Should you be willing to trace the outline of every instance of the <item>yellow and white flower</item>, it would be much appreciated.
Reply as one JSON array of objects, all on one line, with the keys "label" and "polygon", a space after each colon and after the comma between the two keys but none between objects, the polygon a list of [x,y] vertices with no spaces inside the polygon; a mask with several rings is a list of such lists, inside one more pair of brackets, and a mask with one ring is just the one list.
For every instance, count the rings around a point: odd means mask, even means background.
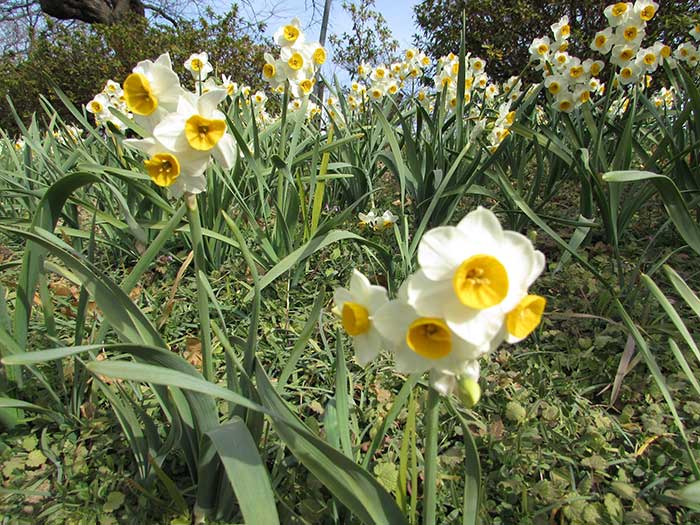
[{"label": "yellow and white flower", "polygon": [[192,155],[196,156],[203,152],[212,155],[217,162],[225,169],[231,169],[237,156],[234,139],[226,132],[226,122],[224,114],[217,109],[218,104],[227,96],[226,89],[214,89],[198,97],[192,94],[180,97],[176,111],[167,115],[155,128],[153,134],[156,139],[171,151],[176,152],[183,156]]},{"label": "yellow and white flower", "polygon": [[489,346],[492,339],[499,331],[507,313],[514,309],[527,294],[527,289],[544,268],[544,255],[533,248],[532,243],[524,236],[515,232],[503,230],[495,215],[487,209],[480,207],[463,218],[456,227],[448,226],[435,228],[424,235],[418,247],[418,261],[421,269],[409,280],[407,290],[408,300],[420,316],[443,319],[447,327],[470,344],[482,349]]},{"label": "yellow and white flower", "polygon": [[204,81],[213,70],[213,67],[209,61],[207,52],[193,54],[185,61],[184,66],[192,75],[195,80],[200,81]]},{"label": "yellow and white flower", "polygon": [[690,36],[696,41],[700,41],[700,23],[695,23],[691,28],[689,32]]},{"label": "yellow and white flower", "polygon": [[178,75],[173,71],[170,56],[166,53],[160,56],[156,61],[146,60],[139,62],[124,82],[123,87],[125,101],[128,108],[137,117],[137,122],[141,125],[151,129],[165,113],[175,110],[179,99],[185,92],[180,85]]},{"label": "yellow and white flower", "polygon": [[170,195],[176,199],[186,192],[194,194],[200,193],[206,190],[206,180],[204,173],[211,157],[207,153],[199,152],[194,153],[190,152],[184,153],[172,151],[153,137],[143,139],[126,139],[123,144],[145,153],[148,157],[144,162],[146,170],[153,182],[159,186],[168,188]]},{"label": "yellow and white flower", "polygon": [[353,270],[350,282],[349,288],[337,288],[334,292],[334,309],[340,316],[343,328],[352,337],[357,363],[363,366],[375,358],[381,350],[382,339],[375,323],[375,315],[388,301],[386,289],[380,286],[372,285],[366,277],[359,271]]},{"label": "yellow and white flower", "polygon": [[652,0],[636,0],[633,9],[634,12],[642,21],[647,22],[653,18],[657,11],[659,6],[657,3]]},{"label": "yellow and white flower", "polygon": [[604,14],[608,21],[608,24],[612,27],[616,27],[625,21],[630,15],[632,13],[633,7],[632,3],[628,2],[620,2],[607,6],[604,11]]},{"label": "yellow and white flower", "polygon": [[291,21],[290,23],[283,26],[276,31],[274,35],[274,39],[277,44],[282,47],[299,46],[305,42],[305,37],[301,29],[301,24],[299,19],[295,17]]},{"label": "yellow and white flower", "polygon": [[444,318],[422,315],[408,302],[408,288],[415,275],[406,280],[399,291],[398,298],[385,304],[374,314],[374,324],[381,335],[387,342],[394,356],[396,370],[403,373],[419,373],[434,369],[439,370],[460,370],[467,361],[475,361],[482,353],[480,349],[461,338],[450,328]]},{"label": "yellow and white flower", "polygon": [[602,54],[606,54],[610,52],[614,43],[613,34],[613,28],[607,28],[597,32],[592,41],[590,45],[591,49],[598,52]]}]

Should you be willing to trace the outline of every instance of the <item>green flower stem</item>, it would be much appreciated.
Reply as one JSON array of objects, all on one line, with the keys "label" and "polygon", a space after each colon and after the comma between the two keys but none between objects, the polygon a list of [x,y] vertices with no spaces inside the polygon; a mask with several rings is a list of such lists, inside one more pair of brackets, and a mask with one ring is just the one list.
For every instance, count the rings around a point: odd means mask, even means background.
[{"label": "green flower stem", "polygon": [[438,439],[438,431],[440,400],[440,394],[431,387],[428,390],[428,394],[424,416],[425,437],[424,470],[424,491],[423,514],[423,525],[435,525],[436,521],[437,471]]},{"label": "green flower stem", "polygon": [[187,193],[185,199],[193,249],[196,281],[197,287],[198,311],[201,335],[202,364],[204,378],[209,381],[214,381],[214,370],[212,357],[211,336],[209,309],[209,303],[206,289],[202,282],[206,277],[203,270],[205,266],[204,246],[198,209],[196,195]]}]

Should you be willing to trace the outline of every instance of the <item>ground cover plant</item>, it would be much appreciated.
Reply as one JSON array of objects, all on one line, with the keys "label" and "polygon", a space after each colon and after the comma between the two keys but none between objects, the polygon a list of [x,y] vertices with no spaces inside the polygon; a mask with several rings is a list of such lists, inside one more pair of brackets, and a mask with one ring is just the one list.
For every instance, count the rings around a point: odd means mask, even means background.
[{"label": "ground cover plant", "polygon": [[488,62],[466,50],[464,35],[452,54],[434,61],[416,48],[395,64],[361,64],[350,86],[319,75],[327,50],[304,34],[297,18],[280,28],[260,74],[267,89],[255,91],[229,75],[215,76],[207,52],[198,50],[180,65],[167,53],[142,59],[124,79],[109,80],[88,104],[78,107],[58,87],[42,108],[28,124],[17,116],[21,138],[3,132],[0,162],[0,426],[0,512],[4,523],[465,523],[693,523],[700,520],[698,333],[700,326],[700,165],[699,24],[681,42],[648,42],[644,34],[660,7],[650,0],[606,6],[604,23],[581,57],[568,52],[574,22],[564,17],[529,45],[531,84],[516,76],[501,84],[490,80]]}]

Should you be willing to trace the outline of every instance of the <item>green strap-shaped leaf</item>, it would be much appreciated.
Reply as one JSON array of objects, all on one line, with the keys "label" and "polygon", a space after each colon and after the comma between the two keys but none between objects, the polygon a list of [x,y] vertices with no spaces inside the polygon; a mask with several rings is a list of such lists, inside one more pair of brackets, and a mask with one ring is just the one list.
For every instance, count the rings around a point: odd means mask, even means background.
[{"label": "green strap-shaped leaf", "polygon": [[[28,242],[23,256],[22,271],[18,282],[15,306],[14,336],[20,348],[25,349],[29,320],[42,260],[45,252],[43,248]],[[49,231],[53,231],[66,202],[75,191],[84,186],[101,181],[101,178],[92,174],[76,173],[65,176],[57,181],[46,190],[40,202],[32,223],[32,227],[39,227]]]},{"label": "green strap-shaped leaf", "polygon": [[268,473],[258,451],[257,447],[245,423],[239,417],[234,417],[232,421],[210,431],[206,435],[211,441],[224,467],[225,473],[236,495],[241,512],[246,523],[258,525],[275,525],[280,522],[276,508],[274,495]]},{"label": "green strap-shaped leaf", "polygon": [[686,203],[674,182],[667,176],[644,171],[630,170],[626,171],[617,171],[609,172],[603,175],[603,181],[615,183],[634,182],[648,180],[654,184],[662,199],[665,207],[671,220],[684,240],[696,253],[700,255],[700,226],[693,220]]},{"label": "green strap-shaped leaf", "polygon": [[353,512],[363,523],[370,524],[402,525],[408,522],[393,498],[374,478],[371,474],[338,451],[306,430],[298,419],[290,410],[274,389],[263,369],[261,363],[256,363],[256,374],[258,389],[261,399],[266,408],[274,413],[273,423],[278,434],[298,460],[318,479],[323,483],[336,498]]},{"label": "green strap-shaped leaf", "polygon": [[[276,279],[290,269],[316,252],[335,242],[350,239],[365,244],[378,251],[385,262],[391,261],[385,250],[377,244],[367,240],[360,236],[348,231],[334,230],[321,234],[321,228],[319,234],[304,245],[291,253],[272,268],[260,279],[259,288],[261,290],[268,286]],[[246,302],[250,301],[253,297],[254,292],[251,290],[247,295],[244,300]]]}]

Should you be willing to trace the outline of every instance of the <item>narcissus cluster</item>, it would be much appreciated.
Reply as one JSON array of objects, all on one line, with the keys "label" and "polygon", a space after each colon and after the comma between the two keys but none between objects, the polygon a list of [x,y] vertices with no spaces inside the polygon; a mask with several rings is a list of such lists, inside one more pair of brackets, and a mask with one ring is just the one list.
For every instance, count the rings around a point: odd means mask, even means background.
[{"label": "narcissus cluster", "polygon": [[177,74],[173,71],[169,55],[164,53],[155,62],[148,60],[140,61],[123,83],[123,98],[136,123],[147,134],[142,139],[125,139],[125,144],[141,151],[149,157],[144,162],[147,173],[156,185],[168,187],[172,196],[178,197],[184,193],[196,194],[206,190],[205,170],[213,157],[225,169],[231,168],[236,155],[235,142],[227,130],[225,116],[217,107],[228,95],[227,88],[212,85],[205,88],[207,76],[211,70],[206,54],[192,55],[185,65],[195,77],[197,93],[193,93],[181,87]]},{"label": "narcissus cluster", "polygon": [[430,372],[431,385],[443,394],[458,393],[461,399],[476,402],[479,396],[479,359],[489,354],[503,342],[515,343],[527,337],[540,323],[546,302],[543,297],[529,293],[529,288],[544,269],[544,255],[535,249],[527,237],[512,231],[504,231],[495,215],[482,206],[461,219],[457,226],[442,226],[429,231],[421,239],[418,249],[419,270],[407,278],[401,286],[395,299],[390,300],[384,287],[371,284],[364,275],[354,269],[348,288],[337,288],[334,295],[335,307],[344,329],[352,337],[358,363],[363,365],[375,358],[383,347],[392,353],[397,371],[408,373]]},{"label": "narcissus cluster", "polygon": [[327,55],[325,49],[318,42],[307,42],[306,36],[301,29],[299,18],[294,18],[290,23],[278,29],[274,36],[275,41],[279,47],[279,55],[275,58],[270,53],[265,53],[265,63],[262,72],[263,79],[269,83],[271,88],[284,91],[284,86],[288,84],[291,94],[296,98],[306,98],[311,94],[314,85],[317,68],[326,62]]}]

